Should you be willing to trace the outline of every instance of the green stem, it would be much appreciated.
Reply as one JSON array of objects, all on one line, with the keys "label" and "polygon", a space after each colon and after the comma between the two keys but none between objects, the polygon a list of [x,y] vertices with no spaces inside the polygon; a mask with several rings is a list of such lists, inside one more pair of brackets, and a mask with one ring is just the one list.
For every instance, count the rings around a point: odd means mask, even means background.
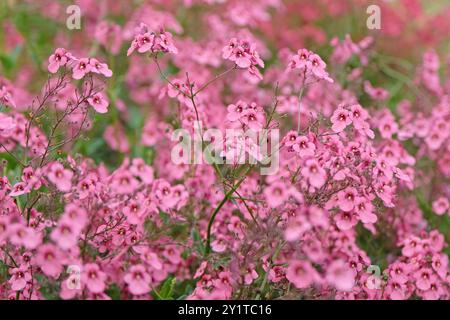
[{"label": "green stem", "polygon": [[300,133],[300,129],[301,129],[300,125],[301,119],[301,102],[304,90],[304,86],[302,86],[298,97],[299,100],[298,105],[298,125],[297,132]]},{"label": "green stem", "polygon": [[249,171],[251,170],[252,166],[249,166],[240,180],[226,193],[224,197],[218,205],[213,212],[208,224],[207,233],[206,244],[205,255],[208,255],[211,251],[211,232],[213,223],[218,213],[223,206],[230,198],[233,193],[237,190],[240,185],[246,178]]}]

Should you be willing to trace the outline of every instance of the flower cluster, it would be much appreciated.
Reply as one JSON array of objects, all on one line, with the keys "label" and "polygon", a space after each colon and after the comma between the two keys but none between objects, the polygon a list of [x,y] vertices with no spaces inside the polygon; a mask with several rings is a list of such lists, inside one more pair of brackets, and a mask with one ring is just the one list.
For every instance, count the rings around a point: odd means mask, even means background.
[{"label": "flower cluster", "polygon": [[[83,12],[83,31],[67,33],[56,13],[66,8],[59,3],[23,5],[17,11],[52,21],[44,28],[38,24],[22,37],[13,2],[2,17],[0,99],[0,299],[36,300],[41,299],[359,299],[450,299],[450,273],[448,253],[450,204],[450,69],[441,51],[450,26],[446,10],[423,10],[416,0],[383,5],[383,27],[374,38],[363,30],[340,39],[334,36],[341,21],[353,21],[352,8],[366,10],[362,1],[282,1],[254,1],[250,6],[239,1],[186,1],[178,6],[162,1],[129,2],[127,6],[79,2]],[[420,24],[402,18],[402,11],[415,16]],[[335,19],[332,26],[326,20]]]},{"label": "flower cluster", "polygon": [[264,67],[264,63],[260,56],[256,50],[256,45],[252,43],[247,40],[232,38],[229,42],[229,44],[222,49],[222,57],[235,63],[238,68],[247,69],[250,74],[258,79],[262,80],[262,76],[257,67],[258,66],[262,68]]},{"label": "flower cluster", "polygon": [[132,42],[130,47],[127,52],[128,56],[132,54],[136,49],[140,53],[144,53],[148,52],[152,53],[156,53],[160,52],[165,53],[172,53],[177,54],[178,50],[173,43],[172,34],[162,29],[157,33],[149,31],[148,26],[142,23],[139,28],[139,33],[135,37]]},{"label": "flower cluster", "polygon": [[63,48],[59,48],[48,58],[48,71],[52,73],[56,73],[61,67],[67,66],[71,68],[72,72],[72,77],[77,80],[81,79],[87,74],[91,72],[93,73],[100,74],[106,77],[112,77],[112,71],[108,68],[107,64],[99,62],[96,58],[77,58]]},{"label": "flower cluster", "polygon": [[295,55],[293,55],[290,59],[289,65],[287,70],[291,72],[298,72],[299,75],[304,85],[316,82],[322,80],[333,82],[326,70],[326,63],[322,60],[320,56],[313,52],[306,49],[299,49]]},{"label": "flower cluster", "polygon": [[233,123],[237,122],[241,125],[251,129],[255,131],[262,129],[266,121],[264,112],[262,108],[253,102],[249,104],[239,100],[236,104],[230,104],[227,108],[227,120]]}]

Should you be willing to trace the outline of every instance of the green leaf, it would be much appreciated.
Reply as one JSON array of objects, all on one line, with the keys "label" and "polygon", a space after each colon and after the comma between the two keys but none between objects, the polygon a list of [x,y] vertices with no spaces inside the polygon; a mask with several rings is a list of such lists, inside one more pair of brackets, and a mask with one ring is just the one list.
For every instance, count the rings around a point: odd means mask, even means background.
[{"label": "green leaf", "polygon": [[106,291],[106,294],[113,300],[120,300],[120,289],[116,284],[112,284]]},{"label": "green leaf", "polygon": [[173,300],[172,293],[173,295],[173,290],[176,283],[176,278],[174,277],[168,277],[162,286],[159,295],[163,300]]},{"label": "green leaf", "polygon": [[201,255],[205,255],[205,247],[200,235],[197,229],[195,228],[193,228],[191,234],[191,236],[193,240],[195,250]]}]

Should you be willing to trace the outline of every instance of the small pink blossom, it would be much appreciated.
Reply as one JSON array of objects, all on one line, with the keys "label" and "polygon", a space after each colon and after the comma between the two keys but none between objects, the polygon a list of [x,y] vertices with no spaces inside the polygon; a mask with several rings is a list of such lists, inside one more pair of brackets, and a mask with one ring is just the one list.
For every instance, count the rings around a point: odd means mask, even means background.
[{"label": "small pink blossom", "polygon": [[99,113],[106,113],[108,110],[109,101],[104,97],[102,93],[98,93],[93,96],[87,99],[88,103]]},{"label": "small pink blossom", "polygon": [[92,71],[92,65],[90,64],[90,60],[87,58],[82,58],[77,61],[76,61],[75,65],[72,70],[73,74],[72,73],[73,78],[77,80],[81,79],[87,74]]},{"label": "small pink blossom", "polygon": [[334,286],[339,290],[346,291],[350,291],[353,287],[355,283],[355,276],[354,272],[350,269],[346,263],[341,260],[334,260],[327,266],[327,270],[326,279],[330,284]]},{"label": "small pink blossom", "polygon": [[73,172],[71,170],[65,169],[64,169],[63,165],[58,162],[54,162],[49,165],[49,166],[47,170],[47,177],[49,181],[56,185],[56,186],[60,191],[65,192],[66,192],[70,191],[72,185],[71,180],[73,176]]},{"label": "small pink blossom", "polygon": [[352,123],[352,117],[350,113],[345,109],[341,107],[337,108],[339,109],[336,109],[331,118],[332,124],[333,122],[332,129],[333,131],[337,133],[342,132],[346,127]]},{"label": "small pink blossom", "polygon": [[64,66],[70,61],[74,59],[74,57],[68,52],[63,48],[57,48],[54,53],[50,56],[48,60],[49,64],[48,67],[48,71],[52,73],[56,73],[60,67]]},{"label": "small pink blossom", "polygon": [[11,269],[10,272],[12,276],[8,281],[11,285],[11,289],[15,291],[20,291],[24,289],[28,282],[32,281],[32,278],[27,266],[25,265],[21,265],[20,267]]},{"label": "small pink blossom", "polygon": [[105,283],[107,276],[100,268],[96,263],[89,263],[84,265],[81,275],[81,280],[83,284],[85,284],[89,291],[93,293],[101,293],[107,288]]},{"label": "small pink blossom", "polygon": [[449,201],[446,197],[441,197],[439,198],[433,202],[432,207],[433,207],[433,211],[438,215],[442,215],[446,213],[449,209],[450,208]]},{"label": "small pink blossom", "polygon": [[304,177],[308,179],[308,181],[313,187],[318,188],[322,187],[325,184],[326,180],[326,172],[319,164],[316,159],[309,159],[305,162],[305,166],[301,169],[301,173]]},{"label": "small pink blossom", "polygon": [[39,265],[42,271],[47,275],[53,278],[57,279],[63,270],[62,260],[63,256],[61,250],[57,247],[51,244],[44,244],[38,248],[35,262]]},{"label": "small pink blossom", "polygon": [[140,265],[133,265],[128,271],[124,277],[124,280],[127,284],[130,292],[135,295],[140,295],[149,293],[150,289],[151,277],[147,272],[144,266]]},{"label": "small pink blossom", "polygon": [[310,286],[319,279],[318,273],[311,265],[308,261],[301,261],[297,260],[295,261],[291,261],[286,271],[286,278],[298,288],[302,289],[306,288]]}]

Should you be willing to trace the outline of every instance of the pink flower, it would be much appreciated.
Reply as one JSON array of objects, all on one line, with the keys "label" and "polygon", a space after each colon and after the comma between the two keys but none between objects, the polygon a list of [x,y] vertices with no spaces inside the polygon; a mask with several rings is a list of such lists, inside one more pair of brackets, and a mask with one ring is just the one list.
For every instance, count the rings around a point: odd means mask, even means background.
[{"label": "pink flower", "polygon": [[134,265],[130,267],[127,273],[124,277],[124,281],[128,284],[128,288],[130,292],[134,295],[138,295],[147,294],[150,290],[151,277],[147,272],[144,266],[140,265]]},{"label": "pink flower", "polygon": [[347,188],[343,190],[338,193],[338,204],[341,210],[348,212],[354,209],[355,205],[358,195],[358,193],[356,189],[352,187],[347,187]]},{"label": "pink flower", "polygon": [[404,246],[402,250],[402,254],[407,257],[411,257],[413,256],[422,250],[420,243],[421,239],[415,236],[411,236],[411,237],[405,240],[404,241]]},{"label": "pink flower", "polygon": [[23,290],[26,286],[28,282],[32,281],[32,278],[27,266],[25,265],[21,265],[21,266],[17,268],[13,268],[10,272],[12,275],[8,282],[11,284],[11,289],[15,291],[19,291]]},{"label": "pink flower", "polygon": [[49,64],[48,67],[48,71],[52,73],[56,73],[60,67],[65,66],[69,61],[73,59],[73,56],[69,53],[63,48],[57,48],[54,53],[50,56],[48,60]]},{"label": "pink flower", "polygon": [[296,54],[290,58],[289,65],[287,71],[292,71],[296,69],[300,69],[300,75],[302,79],[303,85],[316,82],[320,80],[324,80],[332,83],[333,81],[326,70],[326,65],[320,56],[306,49],[299,49]]},{"label": "pink flower", "polygon": [[269,274],[268,278],[271,282],[276,283],[277,283],[283,280],[286,276],[286,272],[284,267],[279,266],[275,266],[269,270]]},{"label": "pink flower", "polygon": [[355,206],[354,209],[362,223],[367,224],[375,223],[377,221],[377,217],[373,212],[374,207],[370,201],[363,197],[358,197],[355,202]]},{"label": "pink flower", "polygon": [[321,79],[329,78],[328,77],[328,73],[325,71],[326,65],[325,63],[317,54],[313,53],[308,56],[308,60],[310,63],[310,67],[313,74],[317,77]]},{"label": "pink flower", "polygon": [[93,96],[87,99],[88,103],[99,113],[106,113],[108,110],[109,101],[104,97],[102,93],[98,93]]},{"label": "pink flower", "polygon": [[414,273],[414,277],[416,280],[416,286],[421,290],[425,290],[423,291],[429,290],[433,279],[435,277],[433,274],[431,269],[427,268],[422,268],[420,269]]},{"label": "pink flower", "polygon": [[[5,115],[2,113],[0,113],[0,137],[9,137],[12,133],[13,131],[16,127],[16,121],[11,117],[9,117]],[[1,98],[0,97],[0,102],[2,102]]]},{"label": "pink flower", "polygon": [[212,247],[213,251],[220,253],[225,251],[227,249],[227,245],[225,240],[224,237],[219,235],[211,244],[211,249]]},{"label": "pink flower", "polygon": [[222,49],[222,55],[224,59],[228,59],[230,58],[232,54],[234,49],[239,45],[239,41],[235,38],[231,38],[233,39],[230,39],[229,44]]},{"label": "pink flower", "polygon": [[234,49],[232,54],[230,58],[230,60],[235,62],[237,66],[239,66],[241,68],[247,68],[251,66],[251,56],[245,52],[244,52],[242,48],[238,47]]},{"label": "pink flower", "polygon": [[59,190],[63,192],[67,192],[70,191],[72,184],[71,185],[71,180],[73,176],[73,172],[71,170],[65,169],[64,169],[63,165],[58,162],[53,162],[48,166],[47,173],[47,177],[49,181],[56,185],[56,186]]},{"label": "pink flower", "polygon": [[57,226],[50,235],[50,238],[57,243],[60,248],[66,250],[76,246],[79,234],[79,230],[77,230],[77,227],[73,225],[73,222],[67,219],[60,219]]},{"label": "pink flower", "polygon": [[137,225],[142,223],[146,216],[146,212],[141,206],[139,202],[132,200],[130,200],[127,204],[122,210],[127,219],[130,224],[135,224]]},{"label": "pink flower", "polygon": [[[11,95],[10,91],[7,90],[6,86],[0,86],[0,100],[1,104],[11,106],[12,108],[16,108],[16,105]],[[4,124],[3,124],[1,125],[0,126],[0,133],[2,133],[2,126],[4,126]],[[0,117],[0,123],[5,120],[2,120]]]},{"label": "pink flower", "polygon": [[208,263],[207,261],[203,261],[197,269],[195,273],[193,278],[195,279],[201,277],[204,273],[207,267],[208,267]]},{"label": "pink flower", "polygon": [[252,109],[248,109],[243,112],[243,114],[241,118],[242,122],[246,125],[251,129],[255,131],[261,130],[264,124],[265,120],[264,114],[260,112]]},{"label": "pink flower", "polygon": [[108,67],[106,63],[100,63],[97,59],[93,58],[91,58],[89,59],[89,63],[91,66],[91,71],[95,73],[104,75],[106,77],[111,77],[113,73],[112,72]]},{"label": "pink flower", "polygon": [[148,184],[152,182],[154,178],[154,173],[153,168],[147,165],[143,159],[139,158],[136,158],[132,160],[132,164],[130,167],[130,172],[134,175],[138,177],[144,182]]},{"label": "pink flower", "polygon": [[296,55],[294,55],[291,59],[290,63],[290,67],[291,69],[295,69],[295,68],[303,70],[307,68],[309,64],[309,55],[313,53],[308,50],[303,48],[298,50]]},{"label": "pink flower", "polygon": [[383,139],[390,139],[394,133],[395,134],[398,130],[398,126],[394,119],[389,117],[383,117],[379,122],[378,124],[378,128]]},{"label": "pink flower", "polygon": [[341,107],[338,107],[333,114],[331,118],[332,124],[332,130],[337,133],[342,132],[346,127],[352,123],[352,121],[351,114],[345,109]]},{"label": "pink flower", "polygon": [[409,268],[410,269],[407,264],[399,262],[396,263],[390,266],[390,270],[389,274],[392,280],[399,283],[403,284],[407,282],[408,282],[409,277],[408,279]]},{"label": "pink flower", "polygon": [[283,139],[284,145],[288,147],[294,146],[294,144],[296,144],[298,136],[298,134],[296,131],[290,130]]},{"label": "pink flower", "polygon": [[318,188],[322,187],[325,184],[327,175],[326,176],[326,172],[319,164],[316,159],[309,159],[305,162],[305,166],[301,169],[301,173],[304,177],[308,179],[308,181],[313,187]]},{"label": "pink flower", "polygon": [[9,228],[9,237],[12,244],[19,246],[24,246],[28,249],[32,250],[39,246],[42,242],[42,237],[41,233],[34,229],[26,226],[20,223],[13,223]]},{"label": "pink flower", "polygon": [[67,221],[71,221],[76,230],[77,230],[81,231],[86,225],[88,221],[88,215],[86,211],[82,206],[81,204],[71,203],[70,203],[65,206],[64,211],[64,216],[60,219],[67,219]]},{"label": "pink flower", "polygon": [[157,182],[152,185],[153,192],[158,204],[161,208],[168,209],[174,207],[178,201],[178,200],[175,196],[173,191],[174,191],[171,186],[167,181],[163,180],[158,180]]},{"label": "pink flower", "polygon": [[425,139],[425,141],[428,147],[432,150],[438,150],[441,146],[445,139],[440,131],[438,131],[435,129],[429,133]]},{"label": "pink flower", "polygon": [[161,47],[163,52],[170,52],[176,54],[178,53],[178,49],[175,46],[173,42],[173,37],[171,33],[163,31],[161,31],[159,38],[158,40],[157,38],[157,44]]},{"label": "pink flower", "polygon": [[404,300],[408,297],[406,297],[407,288],[405,284],[397,281],[395,280],[391,280],[393,281],[389,281],[389,282],[385,290],[386,290],[386,294],[393,300]]},{"label": "pink flower", "polygon": [[255,269],[254,265],[250,265],[246,270],[245,274],[244,275],[244,282],[247,286],[248,285],[252,284],[254,280],[258,278],[258,274]]},{"label": "pink flower", "polygon": [[291,242],[299,240],[302,236],[306,232],[311,229],[311,224],[307,221],[306,217],[300,215],[292,218],[289,221],[286,229],[284,233],[284,237],[286,241],[290,241]]},{"label": "pink flower", "polygon": [[82,78],[88,73],[92,71],[92,65],[90,64],[90,60],[87,58],[82,58],[78,60],[72,70],[73,72],[72,77],[77,80],[81,79]]},{"label": "pink flower", "polygon": [[180,95],[180,94],[183,95],[183,93],[187,95],[189,95],[189,88],[188,84],[185,83],[180,80],[176,79],[175,79],[170,82],[172,82],[171,84],[169,83],[167,88],[167,93],[169,97],[174,98]]},{"label": "pink flower", "polygon": [[374,186],[377,195],[383,202],[385,206],[389,207],[393,207],[395,206],[392,201],[393,195],[393,191],[392,187],[386,184],[382,183],[376,183]]},{"label": "pink flower", "polygon": [[142,260],[149,266],[155,270],[162,270],[163,266],[162,262],[161,262],[156,253],[153,252],[149,249],[143,252],[141,256]]},{"label": "pink flower", "polygon": [[84,265],[83,270],[81,276],[81,280],[83,284],[85,284],[89,291],[93,293],[102,293],[106,288],[105,282],[108,276],[102,271],[101,271],[99,266],[95,263],[89,263]]},{"label": "pink flower", "polygon": [[310,142],[307,136],[300,136],[298,137],[297,137],[294,146],[293,144],[293,149],[298,153],[300,157],[304,157],[313,156],[316,148],[314,144],[315,143]]},{"label": "pink flower", "polygon": [[436,277],[435,277],[431,279],[430,284],[430,288],[421,294],[422,297],[426,300],[439,300],[442,296],[446,294],[446,291]]},{"label": "pink flower", "polygon": [[357,219],[355,214],[350,212],[339,212],[334,218],[339,229],[344,231],[348,230],[352,228],[358,223],[358,219]]},{"label": "pink flower", "polygon": [[137,36],[138,50],[139,53],[144,53],[150,51],[154,44],[155,40],[155,35],[147,32],[148,33],[141,34]]},{"label": "pink flower", "polygon": [[127,52],[127,56],[131,55],[136,49],[140,53],[150,52],[155,53],[160,52],[177,54],[178,50],[173,43],[172,34],[163,30],[158,33],[148,31],[148,28],[145,24],[141,23],[141,29],[139,34],[135,36],[132,42],[130,47]]},{"label": "pink flower", "polygon": [[449,258],[448,255],[444,254],[434,254],[432,257],[432,267],[435,272],[442,278],[446,278],[445,277],[447,273],[447,267],[449,262]]},{"label": "pink flower", "polygon": [[57,247],[51,244],[44,244],[39,247],[35,259],[36,263],[46,275],[56,279],[60,275],[63,270],[62,259],[63,258],[61,250]]},{"label": "pink flower", "polygon": [[175,265],[179,264],[182,260],[181,257],[181,253],[179,249],[176,246],[172,245],[168,245],[170,246],[166,246],[165,250],[163,252],[163,256],[171,263]]},{"label": "pink flower", "polygon": [[303,289],[308,287],[318,280],[319,277],[317,272],[311,265],[308,261],[295,260],[290,262],[288,267],[286,271],[286,278],[298,288]]},{"label": "pink flower", "polygon": [[276,181],[264,189],[264,194],[267,200],[268,205],[273,208],[275,208],[282,204],[287,199],[289,195],[286,189],[286,185],[280,181]]},{"label": "pink flower", "polygon": [[433,207],[433,211],[438,215],[442,215],[446,213],[450,207],[448,199],[444,197],[441,197],[439,198],[433,202],[432,207]]},{"label": "pink flower", "polygon": [[333,260],[327,268],[326,280],[332,285],[336,287],[336,289],[344,291],[350,291],[353,287],[355,283],[355,274],[353,270],[347,266],[348,264],[341,260]]},{"label": "pink flower", "polygon": [[241,101],[239,101],[235,104],[232,104],[228,105],[227,110],[228,110],[227,119],[231,121],[235,121],[240,119],[244,114],[244,112],[247,108],[248,107],[246,103]]},{"label": "pink flower", "polygon": [[10,194],[8,195],[12,197],[18,196],[29,193],[31,190],[29,186],[25,183],[23,182],[19,182],[14,185]]},{"label": "pink flower", "polygon": [[227,46],[222,49],[223,58],[234,62],[236,66],[243,69],[247,69],[251,76],[260,80],[262,79],[262,75],[256,67],[257,66],[264,67],[264,63],[255,49],[255,45],[250,43],[245,40],[239,40],[235,38],[232,38]]},{"label": "pink flower", "polygon": [[382,88],[374,88],[369,81],[365,81],[364,84],[364,89],[367,94],[373,99],[378,101],[382,101],[386,99],[389,95],[389,92]]},{"label": "pink flower", "polygon": [[353,124],[356,129],[360,129],[364,127],[365,121],[366,120],[367,120],[369,116],[367,111],[366,110],[362,108],[362,106],[358,104],[353,104],[350,108],[351,117]]},{"label": "pink flower", "polygon": [[127,170],[117,170],[112,178],[111,184],[111,188],[116,192],[120,194],[127,194],[134,191],[138,186],[139,185],[139,181],[132,176],[131,173]]}]

